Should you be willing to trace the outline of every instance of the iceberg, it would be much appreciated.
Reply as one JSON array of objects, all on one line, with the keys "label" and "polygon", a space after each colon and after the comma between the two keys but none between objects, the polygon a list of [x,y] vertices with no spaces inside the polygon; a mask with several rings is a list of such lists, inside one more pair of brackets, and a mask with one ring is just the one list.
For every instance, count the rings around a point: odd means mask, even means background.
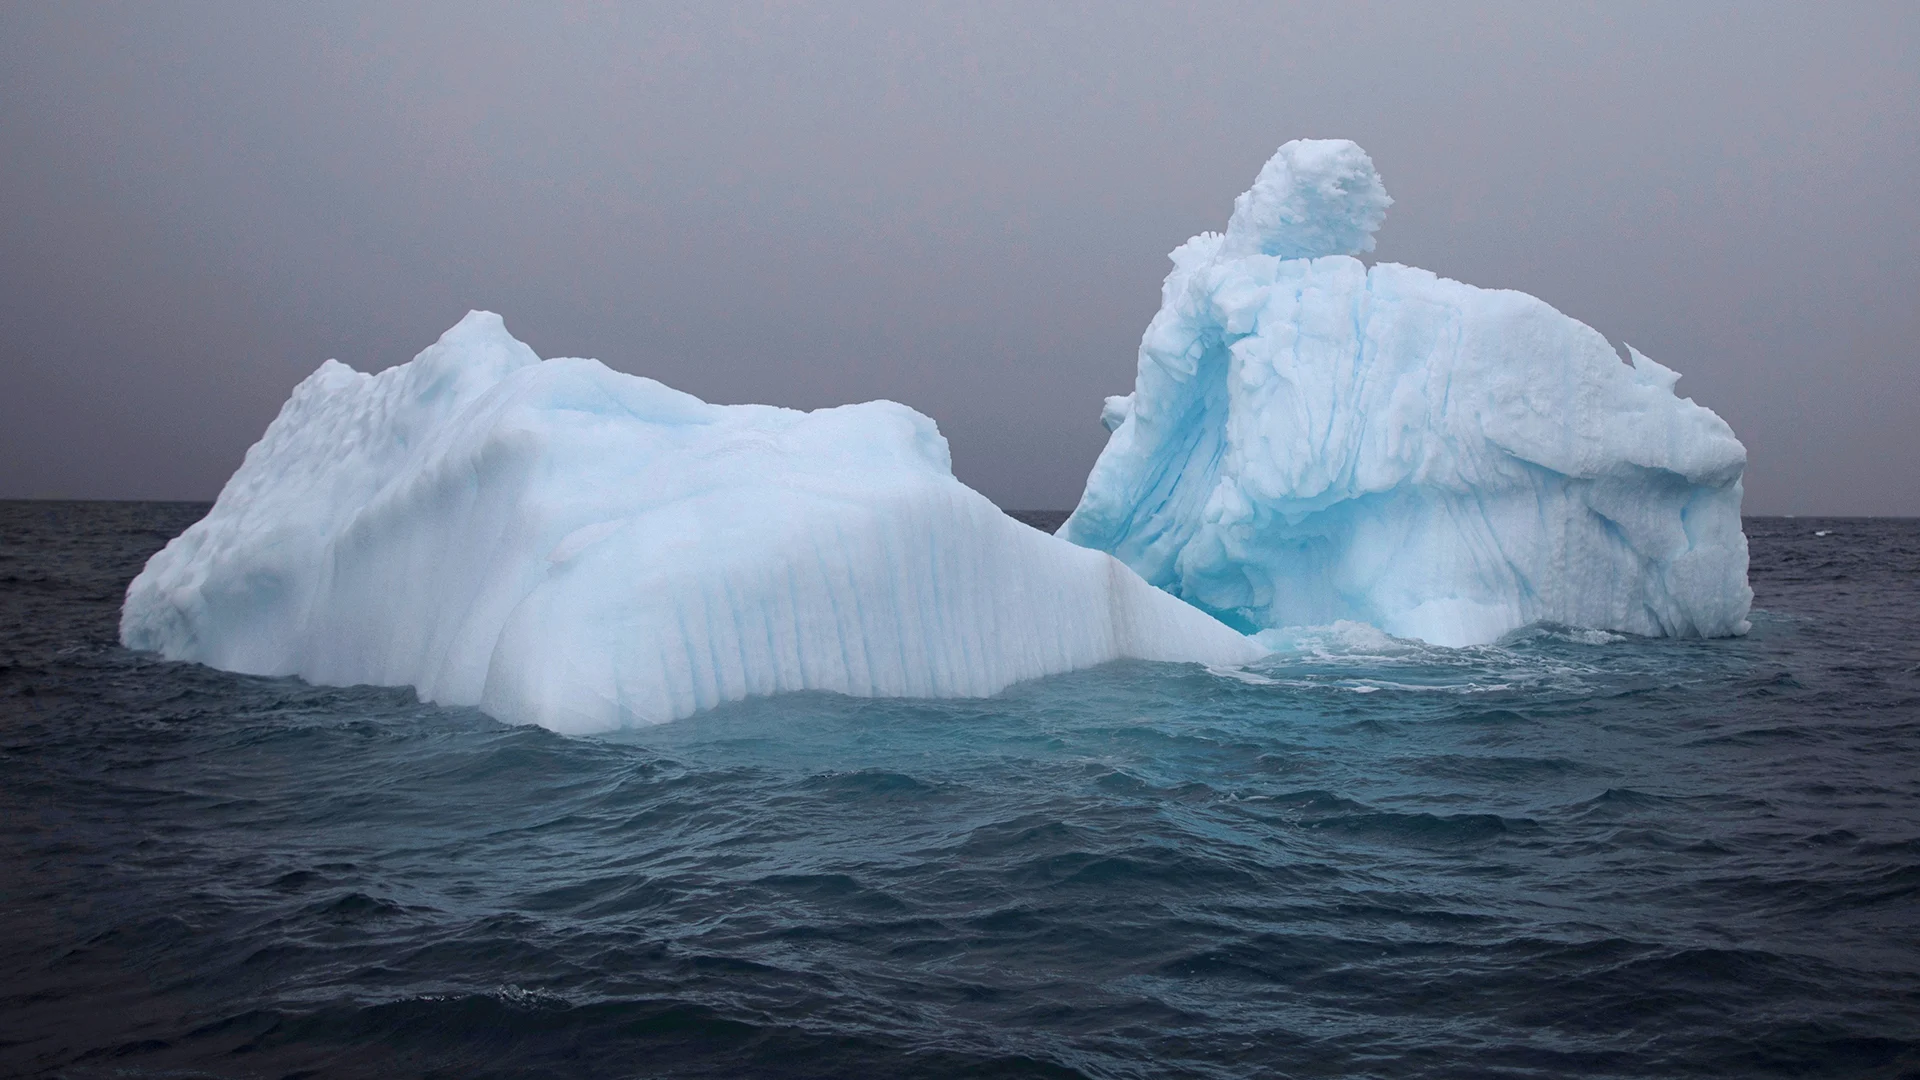
[{"label": "iceberg", "polygon": [[1390,202],[1368,155],[1347,140],[1300,140],[1284,145],[1235,204],[1225,233],[1201,233],[1174,251],[1159,310],[1142,338],[1133,393],[1107,399],[1101,418],[1112,434],[1061,537],[1118,556],[1147,580],[1248,632],[1353,621],[1438,645],[1478,645],[1537,621],[1651,636],[1718,636],[1745,633],[1751,600],[1740,511],[1746,451],[1719,415],[1674,393],[1679,375],[1628,346],[1625,361],[1600,333],[1525,293],[1477,288],[1404,265],[1361,263]]},{"label": "iceberg", "polygon": [[370,375],[329,360],[299,385],[205,516],[154,556],[127,589],[120,630],[124,645],[241,673],[299,676],[315,683],[413,686],[423,699],[573,733],[672,720],[743,697],[809,689],[868,696],[987,696],[1021,680],[1127,658],[1233,666],[1264,654],[1253,641],[1146,582],[1116,559],[1019,524],[952,476],[947,445],[930,418],[885,400],[808,412],[756,405],[720,406],[586,359],[540,359],[492,314],[475,311],[410,362]]}]

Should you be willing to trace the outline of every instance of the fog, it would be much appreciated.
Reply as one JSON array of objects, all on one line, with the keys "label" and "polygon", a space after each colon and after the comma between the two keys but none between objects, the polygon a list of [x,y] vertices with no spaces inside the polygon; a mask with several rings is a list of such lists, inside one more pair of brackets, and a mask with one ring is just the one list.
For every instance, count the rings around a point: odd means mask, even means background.
[{"label": "fog", "polygon": [[589,355],[710,399],[812,407],[886,396],[938,420],[962,478],[1007,508],[1070,508],[1103,441],[1101,397],[1126,390],[1171,248],[1198,231],[1223,228],[1233,198],[1284,140],[1347,136],[1369,149],[1395,200],[1373,254],[1488,287],[1523,289],[1684,374],[1679,390],[1725,416],[1749,448],[1749,513],[1920,514],[1920,199],[1920,6],[1271,4],[482,6],[463,4],[4,5],[0,22],[0,497],[211,498],[296,382],[330,356],[367,370],[405,361],[471,308],[493,309],[542,356]]}]

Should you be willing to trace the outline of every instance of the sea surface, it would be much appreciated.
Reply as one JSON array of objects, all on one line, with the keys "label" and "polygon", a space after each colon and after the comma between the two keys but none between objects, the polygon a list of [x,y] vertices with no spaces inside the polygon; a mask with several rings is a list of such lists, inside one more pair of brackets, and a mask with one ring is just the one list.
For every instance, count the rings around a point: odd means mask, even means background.
[{"label": "sea surface", "polygon": [[751,702],[612,738],[570,738],[417,702],[408,689],[324,688],[161,661],[116,645],[118,603],[145,558],[207,509],[190,504],[0,503],[0,1075],[83,1077],[1257,1077],[1920,1077],[1920,521],[1749,519],[1757,610],[1745,639],[1671,642],[1540,626],[1483,649],[1427,649],[1349,627],[1301,634],[1298,651],[1240,672],[1129,662],[1021,685],[988,701],[899,701],[800,695]]}]

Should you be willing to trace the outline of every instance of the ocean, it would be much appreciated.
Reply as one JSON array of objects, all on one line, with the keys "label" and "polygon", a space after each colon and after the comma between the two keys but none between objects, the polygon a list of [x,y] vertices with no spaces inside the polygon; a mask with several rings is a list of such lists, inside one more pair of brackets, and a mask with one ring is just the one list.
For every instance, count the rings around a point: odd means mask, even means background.
[{"label": "ocean", "polygon": [[0,503],[0,1075],[75,1077],[1920,1077],[1920,520],[1748,518],[1756,608],[1750,636],[1714,641],[1651,640],[1540,626],[1481,649],[1427,649],[1350,627],[1301,634],[1298,650],[1243,671],[1127,662],[1021,685],[986,701],[863,700],[810,694],[753,701],[614,737],[575,739],[418,702],[408,689],[318,687],[161,661],[116,645],[122,591],[150,553],[207,510],[201,504]]}]

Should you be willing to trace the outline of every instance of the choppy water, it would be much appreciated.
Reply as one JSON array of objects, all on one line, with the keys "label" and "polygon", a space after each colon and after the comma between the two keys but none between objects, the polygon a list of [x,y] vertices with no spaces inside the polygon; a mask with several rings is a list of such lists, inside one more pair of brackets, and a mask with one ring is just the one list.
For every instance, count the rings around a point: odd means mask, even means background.
[{"label": "choppy water", "polygon": [[1540,629],[1496,647],[1448,652],[1330,631],[1252,673],[1130,663],[1024,685],[987,702],[902,702],[803,696],[748,703],[616,739],[573,739],[416,703],[409,691],[319,688],[160,662],[113,644],[120,592],[146,556],[205,509],[189,505],[0,504],[0,1074],[80,1076],[528,1076],[1917,1076],[1920,1062],[1920,521],[1751,520],[1756,629],[1745,640],[1672,643]]}]

